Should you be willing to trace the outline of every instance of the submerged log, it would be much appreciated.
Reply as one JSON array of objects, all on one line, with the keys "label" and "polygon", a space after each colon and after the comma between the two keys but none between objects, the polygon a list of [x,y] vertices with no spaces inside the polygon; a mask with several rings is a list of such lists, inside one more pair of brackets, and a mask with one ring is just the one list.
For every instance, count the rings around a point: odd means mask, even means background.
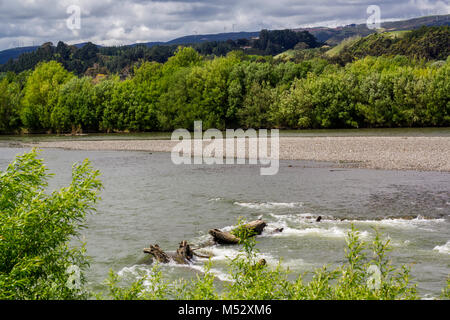
[{"label": "submerged log", "polygon": [[146,253],[151,254],[156,260],[162,263],[168,263],[170,260],[169,256],[160,248],[158,244],[153,245],[155,246],[151,245],[150,244],[150,248],[146,248],[143,250],[145,254]]},{"label": "submerged log", "polygon": [[214,241],[220,244],[238,244],[240,241],[240,239],[229,232],[218,230],[220,229],[212,229],[208,231],[210,232],[209,233],[214,239]]},{"label": "submerged log", "polygon": [[171,252],[167,253],[162,250],[157,244],[153,245],[150,245],[150,248],[146,248],[143,250],[144,252],[152,255],[158,262],[163,263],[168,263],[171,259],[177,263],[182,264],[187,264],[192,260],[194,256],[205,258],[209,258],[209,256],[205,256],[195,253],[186,240],[183,240],[179,245],[179,247],[176,252]]},{"label": "submerged log", "polygon": [[194,253],[185,239],[180,243],[179,247],[176,252],[175,259],[176,262],[181,264],[185,264],[192,260]]},{"label": "submerged log", "polygon": [[260,235],[263,231],[267,224],[262,220],[258,219],[258,220],[253,221],[246,224],[243,226],[246,228],[253,231],[256,235]]},{"label": "submerged log", "polygon": [[[214,241],[220,244],[238,244],[240,241],[240,239],[231,233],[226,231],[222,231],[218,229],[211,229],[210,231],[209,229],[209,234],[213,237]],[[262,220],[255,220],[244,225],[244,228],[253,231],[253,235],[260,235],[264,229],[267,224]]]}]

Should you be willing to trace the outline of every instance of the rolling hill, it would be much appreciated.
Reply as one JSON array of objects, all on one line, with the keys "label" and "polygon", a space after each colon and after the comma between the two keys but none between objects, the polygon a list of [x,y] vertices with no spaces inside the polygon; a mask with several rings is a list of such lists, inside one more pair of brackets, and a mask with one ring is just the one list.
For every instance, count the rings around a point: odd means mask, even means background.
[{"label": "rolling hill", "polygon": [[[364,37],[376,32],[368,28],[365,24],[354,24],[345,26],[333,28],[322,27],[308,28],[302,28],[294,29],[294,31],[307,31],[316,37],[318,41],[326,43],[330,45],[338,45],[342,40],[353,37]],[[193,44],[209,42],[218,42],[230,40],[247,39],[258,37],[259,32],[232,32],[230,33],[208,34],[183,36],[166,42],[149,42],[132,44],[131,46],[145,45],[150,48],[155,46],[168,45],[172,45]],[[450,25],[450,15],[439,15],[435,16],[429,16],[398,21],[385,22],[381,25],[384,31],[395,31],[416,29],[422,26],[431,26]],[[0,52],[0,64],[4,64],[11,59],[15,59],[22,54],[37,50],[41,46],[29,46],[4,50]],[[73,45],[79,48],[84,46],[87,43],[82,43]]]}]

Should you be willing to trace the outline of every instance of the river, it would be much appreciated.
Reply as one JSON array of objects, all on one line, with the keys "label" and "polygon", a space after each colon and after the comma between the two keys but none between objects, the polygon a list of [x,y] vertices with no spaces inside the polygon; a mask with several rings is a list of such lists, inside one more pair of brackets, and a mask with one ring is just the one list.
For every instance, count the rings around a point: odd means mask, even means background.
[{"label": "river", "polygon": [[[90,289],[102,291],[110,268],[131,280],[140,273],[152,269],[141,249],[157,242],[165,251],[175,250],[181,240],[187,240],[195,245],[203,243],[208,239],[208,229],[230,227],[241,217],[251,220],[261,217],[268,222],[267,231],[257,238],[257,247],[269,264],[275,266],[282,257],[282,266],[289,267],[293,276],[326,264],[336,266],[344,261],[345,236],[353,223],[361,232],[362,239],[368,241],[374,238],[374,227],[391,239],[393,250],[390,254],[394,263],[411,265],[413,281],[418,284],[419,293],[426,297],[438,297],[450,272],[450,173],[439,172],[398,171],[336,168],[332,163],[297,161],[281,161],[279,173],[274,176],[259,176],[259,166],[243,165],[173,165],[168,153],[101,151],[70,151],[58,149],[42,150],[46,165],[55,176],[51,179],[50,190],[69,184],[71,165],[88,157],[100,172],[104,187],[96,214],[88,216],[88,228],[82,231],[82,240],[87,242],[87,253],[92,259],[87,275]],[[239,247],[212,245],[204,249],[214,255],[212,270],[221,281],[227,281],[226,265],[228,257],[234,257]],[[168,278],[189,277],[201,271],[205,260],[199,259],[189,266],[166,265],[161,269]],[[0,169],[4,169],[16,154],[29,150],[3,145],[0,149]],[[271,229],[284,227],[283,233],[271,234]],[[321,222],[315,221],[319,214],[323,218]]]}]

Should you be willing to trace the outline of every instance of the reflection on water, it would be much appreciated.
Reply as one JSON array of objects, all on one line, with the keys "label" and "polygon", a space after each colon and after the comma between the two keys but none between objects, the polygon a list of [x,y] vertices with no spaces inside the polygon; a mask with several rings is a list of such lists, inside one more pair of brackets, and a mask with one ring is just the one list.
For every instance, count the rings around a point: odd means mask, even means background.
[{"label": "reflection on water", "polygon": [[[262,216],[269,224],[266,231],[258,238],[261,255],[273,266],[283,256],[283,265],[290,268],[294,275],[325,264],[337,265],[343,261],[346,234],[353,224],[360,230],[363,239],[371,241],[375,227],[391,238],[394,249],[392,256],[394,263],[410,264],[421,294],[438,296],[450,271],[449,243],[450,239],[450,173],[353,169],[336,170],[323,163],[292,161],[281,161],[278,176],[259,176],[259,166],[241,165],[195,165],[174,166],[170,160],[170,154],[141,152],[112,152],[45,150],[42,155],[47,165],[56,176],[51,180],[51,189],[69,183],[71,164],[89,157],[96,168],[100,169],[105,187],[97,214],[88,218],[88,229],[83,231],[83,241],[87,241],[87,252],[93,258],[88,276],[93,289],[100,289],[110,267],[132,280],[138,273],[150,271],[149,260],[142,252],[143,247],[157,243],[166,251],[175,250],[181,240],[187,240],[195,245],[207,243],[209,238],[207,231],[212,228],[228,227],[236,223],[241,216],[249,220]],[[227,280],[226,268],[227,258],[237,254],[238,247],[208,245],[202,252],[213,254],[213,272],[223,281]],[[204,261],[199,258],[192,266],[166,265],[162,270],[170,277],[188,277],[202,270]],[[26,149],[0,148],[0,168],[4,168],[16,154]],[[285,229],[282,233],[276,234],[270,231],[281,226]],[[323,217],[322,222],[315,222],[319,215]]]}]

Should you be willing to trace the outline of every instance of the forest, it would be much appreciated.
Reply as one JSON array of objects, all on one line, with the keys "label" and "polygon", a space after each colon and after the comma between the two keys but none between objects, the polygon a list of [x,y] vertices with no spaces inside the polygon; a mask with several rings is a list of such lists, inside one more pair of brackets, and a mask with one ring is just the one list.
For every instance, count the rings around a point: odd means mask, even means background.
[{"label": "forest", "polygon": [[[33,68],[40,62],[55,60],[59,62],[68,70],[78,75],[91,75],[93,71],[105,73],[117,73],[128,74],[131,65],[142,60],[164,63],[171,57],[178,48],[179,44],[157,45],[138,44],[126,46],[102,47],[89,42],[83,45],[67,45],[60,40],[55,48],[51,42],[45,43],[35,51],[21,54],[17,59],[11,59],[6,63],[0,66],[0,72],[21,72]],[[287,30],[262,30],[257,38],[251,39],[242,38],[242,39],[222,41],[208,41],[188,44],[203,56],[223,56],[231,51],[245,49],[247,54],[274,55],[293,48],[300,43],[306,48],[314,48],[320,45],[316,38],[307,31],[296,32]],[[95,67],[97,65],[101,68]]]},{"label": "forest", "polygon": [[[448,50],[449,26],[441,27],[426,27],[406,33],[385,43],[385,35],[374,34],[342,47],[337,55],[325,55],[322,48],[309,48],[299,49],[299,39],[306,39],[314,47],[318,44],[304,32],[289,42],[290,33],[261,33],[258,41],[260,49],[274,47],[276,43],[285,43],[284,49],[296,47],[298,52],[313,51],[300,58],[284,60],[268,55],[253,55],[240,50],[233,50],[223,54],[203,54],[191,46],[179,46],[166,61],[144,57],[131,64],[125,63],[130,70],[126,79],[104,66],[87,67],[98,58],[97,46],[87,44],[73,54],[61,43],[54,49],[51,45],[43,46],[42,50],[55,51],[57,56],[73,58],[37,62],[36,66],[20,72],[7,71],[0,74],[0,133],[45,133],[168,131],[178,128],[192,128],[194,120],[203,120],[203,128],[287,128],[292,129],[315,128],[413,127],[450,125],[449,81],[450,65]],[[80,74],[73,70],[78,63],[91,74]],[[423,50],[417,50],[410,46],[415,43]],[[345,62],[350,53],[352,60]],[[104,72],[105,77],[95,77]],[[377,52],[374,43],[380,48]]]}]

